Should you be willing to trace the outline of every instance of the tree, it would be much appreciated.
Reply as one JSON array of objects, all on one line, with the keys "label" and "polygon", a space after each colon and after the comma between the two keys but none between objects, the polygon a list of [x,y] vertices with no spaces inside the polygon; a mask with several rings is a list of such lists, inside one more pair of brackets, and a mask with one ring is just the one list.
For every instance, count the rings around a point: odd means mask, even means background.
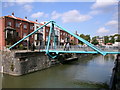
[{"label": "tree", "polygon": [[99,43],[96,38],[96,36],[92,38],[92,42],[91,43],[95,45],[98,45]]},{"label": "tree", "polygon": [[114,36],[111,36],[111,40],[108,42],[113,43],[115,42]]},{"label": "tree", "polygon": [[116,41],[116,42],[120,42],[120,35],[118,35],[118,37]]},{"label": "tree", "polygon": [[[84,34],[80,34],[80,37],[84,39],[85,39],[85,35]],[[83,45],[84,44],[81,40],[79,43]]]},{"label": "tree", "polygon": [[85,40],[87,40],[89,43],[91,39],[90,40],[90,35],[86,35]]},{"label": "tree", "polygon": [[104,44],[105,44],[109,43],[109,37],[108,36],[104,36]]},{"label": "tree", "polygon": [[[90,35],[88,35],[80,34],[80,37],[84,39],[89,42],[90,42]],[[84,44],[81,40],[79,43],[83,45]]]},{"label": "tree", "polygon": [[120,42],[120,36],[118,36],[118,40],[117,38],[116,42]]}]

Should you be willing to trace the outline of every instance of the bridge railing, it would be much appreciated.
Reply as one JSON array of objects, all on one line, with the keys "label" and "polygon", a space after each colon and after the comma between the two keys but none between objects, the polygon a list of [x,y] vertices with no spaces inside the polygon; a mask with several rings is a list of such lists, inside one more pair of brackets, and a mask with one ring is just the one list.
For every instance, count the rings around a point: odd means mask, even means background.
[{"label": "bridge railing", "polygon": [[[68,51],[95,51],[93,49],[87,46],[71,45],[70,44],[69,50],[67,50]],[[99,48],[104,51],[118,51],[118,48],[114,47],[105,47],[97,46],[95,47]],[[62,51],[66,51],[65,49],[66,48],[62,45],[55,46],[57,47],[55,49],[53,45],[52,47],[50,44],[49,49],[49,50],[53,50]],[[46,50],[47,48],[45,45],[43,46],[37,46],[35,47],[37,51],[38,50]]]},{"label": "bridge railing", "polygon": [[[23,41],[27,39],[29,37],[34,34],[39,30],[46,26],[46,25],[50,24],[50,28],[48,37],[46,42],[48,43],[45,45],[40,46],[36,47],[37,50],[45,50],[46,54],[51,57],[53,58],[57,56],[58,55],[54,56],[50,55],[49,50],[55,50],[55,51],[57,55],[60,51],[64,51],[66,53],[71,53],[66,51],[70,50],[68,51],[73,51],[74,53],[78,52],[76,53],[83,53],[85,51],[90,51],[87,53],[98,53],[104,55],[105,55],[109,52],[105,52],[105,50],[103,47],[101,50],[101,48],[94,45],[84,39],[77,35],[67,30],[66,29],[59,26],[53,21],[49,21],[49,22],[45,24],[31,33],[26,36],[14,44],[10,47],[8,48],[11,49],[22,42]],[[74,45],[70,45],[68,49],[68,46],[67,49],[63,46],[57,45],[56,40],[55,26],[56,27],[60,29],[60,31],[65,32],[77,39],[81,41],[88,46],[82,47],[78,47]],[[35,46],[34,45],[31,47],[35,49]],[[61,35],[58,35],[59,39]],[[68,45],[68,42],[65,44]],[[91,52],[91,51],[95,51],[96,52]],[[62,38],[63,40],[63,37]]]}]

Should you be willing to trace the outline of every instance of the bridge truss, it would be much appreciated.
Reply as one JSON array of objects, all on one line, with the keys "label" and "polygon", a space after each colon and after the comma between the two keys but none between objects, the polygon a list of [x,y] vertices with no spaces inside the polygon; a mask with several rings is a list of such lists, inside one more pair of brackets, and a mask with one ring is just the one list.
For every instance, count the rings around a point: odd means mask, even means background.
[{"label": "bridge truss", "polygon": [[[46,52],[47,55],[52,58],[56,58],[60,53],[80,53],[95,54],[100,54],[104,55],[109,54],[120,54],[119,50],[118,52],[104,51],[92,44],[87,41],[79,36],[78,36],[75,34],[71,32],[60,26],[55,23],[57,22],[51,21],[48,22],[37,29],[26,36],[14,44],[10,47],[8,48],[11,49],[16,46],[16,45],[20,43],[27,38],[34,34],[39,30],[41,30],[41,29],[49,24],[50,24],[50,29],[47,43],[46,48],[47,49],[41,50],[39,51],[41,52]],[[85,44],[92,49],[94,50],[92,51],[86,51],[72,50],[67,51],[61,50],[57,50],[57,46],[55,40],[55,29],[53,28],[57,27],[73,36],[74,37],[81,41]],[[50,50],[51,39],[54,41],[52,42],[54,45],[54,50]],[[51,53],[56,53],[53,55],[51,55]]]}]

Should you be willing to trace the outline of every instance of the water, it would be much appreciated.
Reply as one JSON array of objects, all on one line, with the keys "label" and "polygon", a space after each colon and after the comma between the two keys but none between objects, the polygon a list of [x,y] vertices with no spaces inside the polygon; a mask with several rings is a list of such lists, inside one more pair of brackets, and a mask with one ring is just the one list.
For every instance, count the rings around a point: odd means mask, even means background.
[{"label": "water", "polygon": [[3,88],[84,88],[89,87],[87,88],[101,87],[101,85],[106,83],[109,84],[110,76],[111,78],[112,69],[114,65],[115,55],[108,55],[104,57],[105,56],[98,55],[94,55],[96,56],[91,56],[79,59],[80,60],[67,64],[61,65],[57,65],[48,69],[40,71],[17,77],[15,77],[7,75],[3,75],[2,81],[3,85],[2,84]]}]

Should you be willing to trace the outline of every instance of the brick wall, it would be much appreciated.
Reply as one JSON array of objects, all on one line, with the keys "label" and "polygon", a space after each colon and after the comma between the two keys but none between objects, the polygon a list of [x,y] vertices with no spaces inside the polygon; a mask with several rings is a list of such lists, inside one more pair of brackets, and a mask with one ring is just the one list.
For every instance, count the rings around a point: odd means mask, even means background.
[{"label": "brick wall", "polygon": [[5,19],[6,18],[2,17],[0,19],[0,50],[2,50],[4,48],[5,44],[5,33],[4,35],[5,32],[4,31]]},{"label": "brick wall", "polygon": [[[0,50],[3,50],[3,47],[6,46],[5,35],[5,28],[9,27],[15,29],[17,33],[17,41],[21,39],[22,38],[23,38],[24,33],[27,35],[32,32],[34,31],[34,27],[31,29],[30,26],[35,26],[33,25],[35,24],[29,21],[25,21],[24,19],[19,19],[21,18],[18,19],[11,16],[2,16],[4,17],[0,17]],[[30,43],[33,43],[34,39],[34,35],[29,37]],[[8,27],[8,22],[11,22],[11,25],[9,26]],[[20,24],[19,25],[19,27],[16,26],[16,23]],[[27,28],[24,28],[24,26],[25,24]]]}]

